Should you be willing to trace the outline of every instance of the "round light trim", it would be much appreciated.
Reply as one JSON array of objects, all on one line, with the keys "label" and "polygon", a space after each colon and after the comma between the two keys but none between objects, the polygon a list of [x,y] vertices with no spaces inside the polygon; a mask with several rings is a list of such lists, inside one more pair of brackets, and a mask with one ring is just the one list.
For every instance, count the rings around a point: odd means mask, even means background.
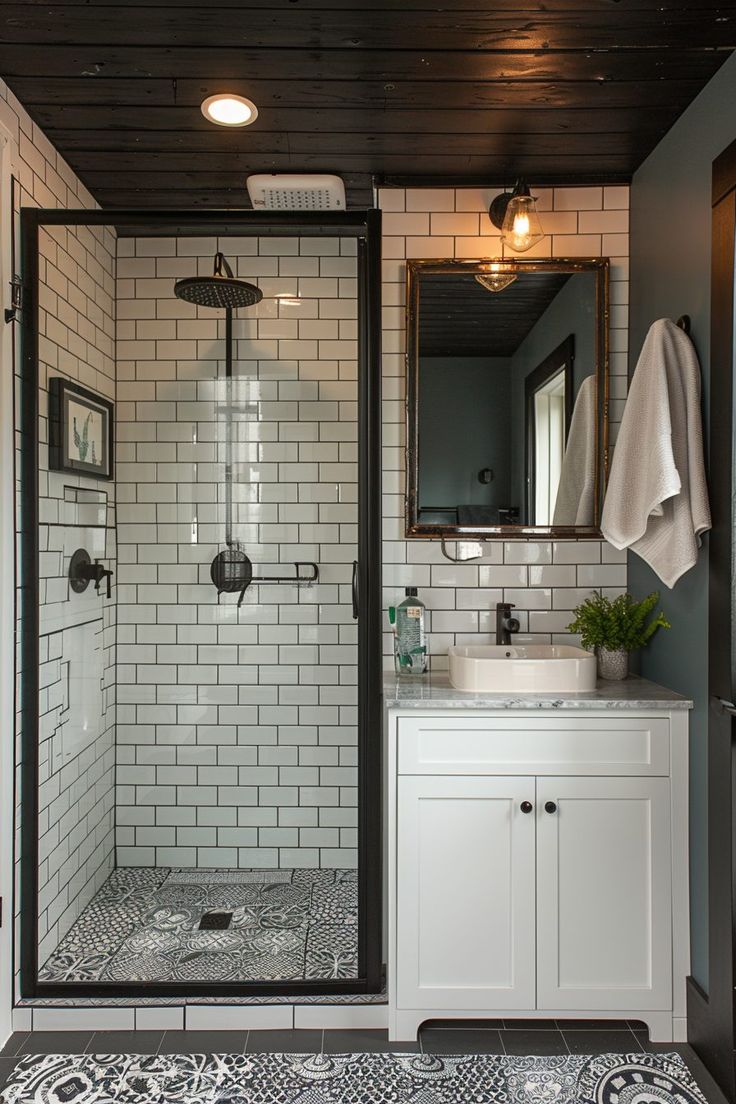
[{"label": "round light trim", "polygon": [[254,103],[246,98],[233,93],[221,93],[206,98],[201,105],[201,112],[207,120],[218,125],[232,127],[243,127],[249,125],[255,121],[258,115],[258,111]]}]

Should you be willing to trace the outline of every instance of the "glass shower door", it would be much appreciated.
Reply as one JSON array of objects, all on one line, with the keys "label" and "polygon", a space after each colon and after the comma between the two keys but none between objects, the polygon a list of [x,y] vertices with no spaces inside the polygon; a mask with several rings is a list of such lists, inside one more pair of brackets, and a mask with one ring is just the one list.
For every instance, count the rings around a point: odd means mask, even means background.
[{"label": "glass shower door", "polygon": [[[379,864],[378,749],[369,732],[375,725],[380,660],[375,508],[367,506],[364,490],[369,468],[376,497],[374,372],[366,372],[369,259],[363,235],[287,233],[108,236],[115,257],[98,278],[111,297],[116,357],[107,348],[109,375],[79,374],[94,395],[114,401],[115,457],[113,479],[101,482],[86,472],[47,474],[47,380],[68,370],[73,361],[41,342],[38,464],[43,494],[39,516],[39,726],[44,749],[38,764],[38,981],[47,993],[205,992],[364,990],[378,985]],[[176,281],[211,272],[216,252],[226,254],[235,278],[259,287],[261,301],[234,311],[229,325],[223,309],[185,300],[175,293]],[[223,586],[222,554],[245,566],[244,586]],[[53,274],[41,263],[39,300]],[[55,848],[57,839],[76,856],[73,864]],[[62,893],[68,908],[59,910],[50,886]],[[88,577],[83,591],[73,584],[78,569]],[[90,559],[71,562],[82,548]],[[371,447],[362,428],[371,422]]]}]

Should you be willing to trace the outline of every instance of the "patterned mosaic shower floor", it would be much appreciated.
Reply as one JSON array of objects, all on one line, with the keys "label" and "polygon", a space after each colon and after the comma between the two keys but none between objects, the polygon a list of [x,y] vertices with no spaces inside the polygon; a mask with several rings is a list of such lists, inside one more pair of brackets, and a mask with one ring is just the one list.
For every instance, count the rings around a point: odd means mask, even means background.
[{"label": "patterned mosaic shower floor", "polygon": [[68,1055],[26,1056],[15,1069],[0,1098],[5,1104],[39,1101],[54,1104],[274,1104],[498,1104],[707,1104],[679,1054],[612,1054],[560,1057],[508,1056],[441,1056],[433,1054],[361,1054],[327,1055],[266,1054],[174,1055]]},{"label": "patterned mosaic shower floor", "polygon": [[[357,978],[357,945],[358,917],[356,872],[352,870],[176,870],[156,868],[118,868],[110,876],[39,971],[40,981],[132,981],[181,982]],[[200,930],[204,915],[230,913],[226,929]]]}]

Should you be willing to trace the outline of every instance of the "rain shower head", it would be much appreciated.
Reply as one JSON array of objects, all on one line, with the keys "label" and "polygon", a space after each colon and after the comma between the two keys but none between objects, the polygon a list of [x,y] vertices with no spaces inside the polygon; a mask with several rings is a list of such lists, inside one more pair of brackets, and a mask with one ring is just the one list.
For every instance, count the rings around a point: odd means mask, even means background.
[{"label": "rain shower head", "polygon": [[188,277],[177,281],[174,287],[175,295],[181,299],[200,306],[218,309],[236,309],[257,304],[263,297],[263,293],[257,286],[234,277],[230,266],[222,253],[218,252],[215,257],[213,276],[195,277]]}]

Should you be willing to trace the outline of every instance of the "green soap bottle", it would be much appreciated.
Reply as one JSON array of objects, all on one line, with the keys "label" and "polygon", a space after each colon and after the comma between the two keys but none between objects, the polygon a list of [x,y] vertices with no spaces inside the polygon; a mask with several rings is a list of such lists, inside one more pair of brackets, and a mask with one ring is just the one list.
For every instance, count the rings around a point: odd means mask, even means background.
[{"label": "green soap bottle", "polygon": [[395,609],[393,618],[389,610],[391,622],[395,624],[394,650],[396,671],[400,676],[422,676],[427,670],[427,646],[425,626],[426,607],[417,597],[417,587],[407,587],[405,591],[406,597]]}]

